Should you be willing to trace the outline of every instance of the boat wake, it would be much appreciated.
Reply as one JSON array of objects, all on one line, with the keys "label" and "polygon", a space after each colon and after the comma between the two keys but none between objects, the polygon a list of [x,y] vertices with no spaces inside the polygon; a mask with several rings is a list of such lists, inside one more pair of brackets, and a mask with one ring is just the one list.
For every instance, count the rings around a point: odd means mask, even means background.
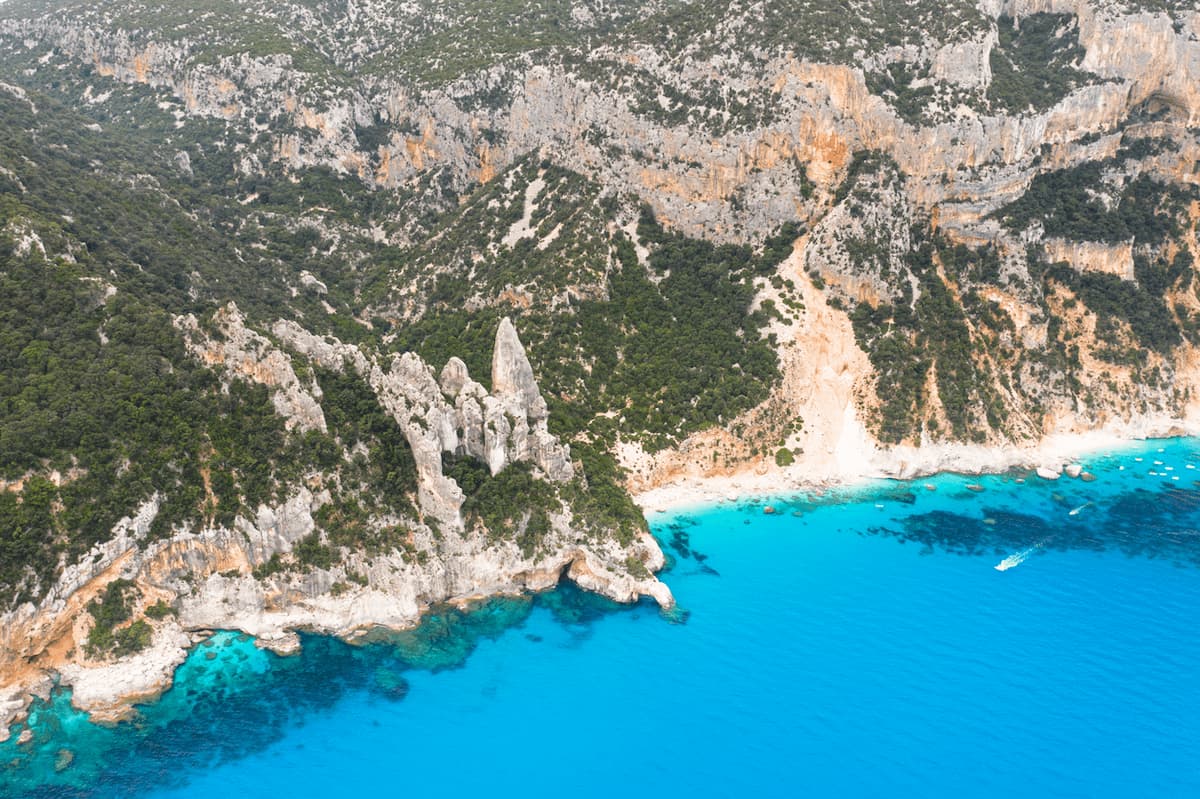
[{"label": "boat wake", "polygon": [[1005,558],[993,568],[998,571],[1005,571],[1014,568],[1022,563],[1042,547],[1045,541],[1043,541],[1011,555]]}]

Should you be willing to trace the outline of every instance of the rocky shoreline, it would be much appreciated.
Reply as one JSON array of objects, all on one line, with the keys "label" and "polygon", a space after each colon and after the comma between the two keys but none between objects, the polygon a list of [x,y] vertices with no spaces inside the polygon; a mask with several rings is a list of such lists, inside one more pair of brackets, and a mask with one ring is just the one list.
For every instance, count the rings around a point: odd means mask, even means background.
[{"label": "rocky shoreline", "polygon": [[[539,592],[555,588],[563,578],[618,602],[631,603],[642,597],[652,598],[665,610],[675,606],[669,587],[652,576],[641,579],[612,572],[597,555],[583,547],[567,549],[533,567],[506,573],[498,570],[477,579],[466,590],[444,595],[402,596],[371,590],[335,597],[326,594],[307,597],[280,611],[248,606],[239,596],[253,577],[235,579],[212,575],[200,596],[183,598],[181,615],[154,623],[153,643],[147,650],[112,662],[93,662],[77,656],[76,631],[81,631],[79,614],[68,620],[37,617],[22,625],[26,630],[54,628],[53,622],[70,622],[64,634],[74,644],[67,650],[58,641],[30,638],[18,655],[30,652],[29,663],[6,673],[6,683],[0,690],[0,740],[8,739],[11,725],[22,722],[29,705],[36,697],[46,698],[56,685],[71,686],[73,706],[89,713],[95,722],[112,723],[132,716],[136,704],[154,700],[172,685],[176,668],[185,660],[190,650],[218,629],[234,630],[254,636],[257,645],[281,655],[295,654],[301,646],[296,631],[333,635],[348,641],[381,629],[399,631],[415,628],[429,609],[439,603],[465,607],[494,596]],[[647,533],[634,545],[645,555],[648,572],[660,571],[664,564],[662,552]],[[16,613],[9,613],[1,620],[8,640],[13,640]],[[90,583],[79,589],[82,596],[98,594],[101,585]]]},{"label": "rocky shoreline", "polygon": [[[547,431],[547,411],[517,333],[506,318],[497,331],[490,392],[471,380],[462,361],[452,358],[438,381],[429,366],[411,353],[386,361],[373,354],[281,322],[273,331],[290,349],[285,351],[249,328],[233,304],[213,317],[219,333],[211,339],[191,317],[178,320],[194,356],[224,370],[228,380],[251,380],[271,389],[276,411],[301,431],[325,429],[318,385],[305,385],[295,370],[313,362],[361,378],[404,434],[417,467],[414,518],[387,515],[368,523],[407,531],[398,545],[378,551],[323,545],[317,516],[332,500],[337,477],[315,472],[276,505],[260,505],[252,518],[237,516],[231,525],[176,529],[168,538],[149,534],[164,502],[157,494],[114,526],[111,537],[62,570],[54,585],[36,602],[25,602],[0,615],[0,741],[36,696],[46,697],[55,684],[72,686],[72,703],[100,722],[126,718],[135,703],[154,699],[171,684],[175,669],[206,631],[226,629],[253,635],[263,646],[285,655],[299,648],[298,629],[352,640],[373,629],[411,630],[430,607],[443,603],[466,605],[483,598],[549,590],[565,579],[624,604],[649,596],[667,610],[675,604],[669,588],[653,575],[665,565],[664,555],[648,531],[620,533],[577,513],[558,490],[575,476],[568,446]],[[495,475],[519,463],[550,498],[538,533],[524,540],[533,513],[514,497],[510,530],[490,532],[464,510],[465,493],[443,469],[443,453],[474,457]],[[92,642],[96,604],[118,580],[125,613],[113,631],[138,623],[149,641],[134,653],[115,657]],[[309,562],[295,553],[304,547],[318,546],[327,557]]]},{"label": "rocky shoreline", "polygon": [[[154,646],[140,654],[111,663],[82,663],[71,658],[39,659],[36,666],[14,674],[0,693],[0,740],[8,738],[10,725],[20,722],[34,697],[46,697],[56,684],[72,686],[72,703],[100,722],[111,723],[131,716],[137,703],[151,701],[171,686],[175,670],[192,648],[216,629],[236,630],[254,636],[257,645],[283,655],[296,654],[300,645],[297,630],[334,635],[349,641],[380,628],[400,631],[415,627],[432,604],[447,603],[463,607],[490,597],[551,590],[565,578],[583,588],[626,603],[650,596],[665,610],[675,603],[668,587],[653,577],[641,580],[611,572],[585,547],[568,548],[533,567],[492,568],[484,580],[482,569],[469,589],[421,598],[369,591],[334,597],[317,595],[284,610],[247,607],[239,592],[255,590],[244,580],[211,574],[200,597],[183,603],[181,615],[155,624]],[[1057,434],[1026,446],[989,447],[948,443],[865,452],[859,472],[817,471],[800,463],[791,468],[748,468],[732,475],[692,477],[643,491],[634,497],[647,515],[753,497],[767,498],[790,492],[850,486],[874,479],[912,479],[940,472],[971,474],[994,473],[1020,468],[1056,468],[1142,440],[1198,434],[1200,428],[1182,419],[1152,418],[1081,433]],[[656,542],[645,533],[638,543],[651,573],[662,568],[665,560]],[[3,618],[6,640],[11,641],[13,613]],[[173,540],[163,550],[184,543]],[[140,523],[149,524],[144,508]],[[87,596],[86,584],[76,591]]]}]

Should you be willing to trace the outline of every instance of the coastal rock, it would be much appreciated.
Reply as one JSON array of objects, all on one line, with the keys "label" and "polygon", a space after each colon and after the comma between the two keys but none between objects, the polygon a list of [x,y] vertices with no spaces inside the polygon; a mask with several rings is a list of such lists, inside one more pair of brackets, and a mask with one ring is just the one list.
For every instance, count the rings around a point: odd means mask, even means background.
[{"label": "coastal rock", "polygon": [[7,741],[11,735],[10,725],[19,719],[30,702],[29,694],[24,685],[17,685],[0,694],[0,742]]},{"label": "coastal rock", "polygon": [[[285,655],[298,649],[297,628],[351,638],[372,627],[412,628],[428,606],[440,602],[466,603],[488,596],[549,589],[566,575],[585,588],[626,603],[648,595],[667,608],[674,603],[669,590],[652,575],[666,563],[654,539],[643,532],[627,548],[602,537],[584,547],[572,512],[565,503],[548,513],[549,527],[535,553],[463,523],[461,488],[442,471],[442,453],[481,458],[495,474],[515,462],[530,461],[544,480],[563,481],[573,476],[568,449],[547,431],[546,408],[515,330],[507,320],[497,334],[499,393],[488,393],[456,358],[444,367],[440,385],[431,368],[414,353],[395,354],[386,361],[353,345],[309,333],[294,323],[280,322],[272,330],[282,349],[249,328],[236,306],[227,305],[214,319],[221,336],[208,337],[195,317],[177,318],[195,356],[226,370],[230,379],[249,379],[275,388],[275,410],[304,429],[324,429],[317,387],[305,388],[297,377],[294,357],[362,378],[406,437],[416,462],[419,518],[372,520],[380,526],[404,523],[419,559],[397,549],[371,555],[346,549],[329,568],[260,569],[288,556],[300,542],[321,533],[314,516],[332,497],[318,482],[296,486],[286,498],[238,515],[231,526],[182,527],[163,539],[146,536],[164,499],[157,495],[115,526],[111,537],[64,570],[41,602],[23,604],[0,617],[0,723],[16,717],[29,702],[30,693],[56,676],[73,689],[73,703],[102,721],[125,718],[134,702],[150,700],[167,688],[198,632],[233,628],[255,636],[260,645]],[[117,578],[132,580],[139,597],[135,615],[158,599],[170,604],[177,615],[154,623],[149,648],[116,661],[85,659],[87,605]]]},{"label": "coastal rock", "polygon": [[272,331],[287,346],[327,368],[352,370],[366,379],[382,403],[403,430],[417,460],[422,508],[444,524],[460,526],[461,490],[443,475],[441,463],[442,453],[471,455],[485,462],[494,476],[513,462],[533,462],[551,481],[568,481],[575,475],[568,447],[548,432],[546,403],[541,396],[528,358],[510,319],[502,319],[497,330],[492,363],[492,393],[473,380],[461,359],[451,358],[443,368],[439,381],[430,369],[414,352],[393,356],[385,369],[357,348],[329,338],[316,337],[291,322],[279,321]]},{"label": "coastal rock", "polygon": [[[570,563],[567,575],[575,584],[619,602],[626,603],[635,601],[641,596],[651,596],[662,609],[669,610],[675,606],[675,600],[668,586],[652,576],[637,578],[625,572],[616,572],[589,551],[583,550]],[[634,554],[629,556],[642,562],[647,575],[662,568],[665,564],[665,557],[651,535],[643,532],[635,543]]]},{"label": "coastal rock", "polygon": [[115,663],[91,666],[76,662],[68,662],[61,665],[58,670],[63,682],[72,686],[72,704],[90,713],[93,719],[99,721],[117,721],[129,716],[133,703],[155,699],[171,684],[176,667],[183,662],[190,647],[190,638],[178,625],[168,624],[154,631],[151,648]]},{"label": "coastal rock", "polygon": [[301,649],[301,642],[299,636],[293,631],[287,630],[255,638],[255,647],[268,650],[279,656],[289,656],[299,653]]},{"label": "coastal rock", "polygon": [[522,416],[534,421],[545,419],[547,415],[545,403],[541,396],[533,375],[533,371],[514,326],[509,318],[505,317],[501,320],[496,332],[492,363],[492,392],[514,416]]},{"label": "coastal rock", "polygon": [[458,396],[471,381],[466,364],[460,359],[456,357],[451,357],[442,370],[439,381],[443,393],[452,400],[456,400]]},{"label": "coastal rock", "polygon": [[1036,474],[1043,479],[1048,480],[1058,480],[1062,474],[1059,468],[1052,468],[1045,466],[1038,466],[1036,469]]}]

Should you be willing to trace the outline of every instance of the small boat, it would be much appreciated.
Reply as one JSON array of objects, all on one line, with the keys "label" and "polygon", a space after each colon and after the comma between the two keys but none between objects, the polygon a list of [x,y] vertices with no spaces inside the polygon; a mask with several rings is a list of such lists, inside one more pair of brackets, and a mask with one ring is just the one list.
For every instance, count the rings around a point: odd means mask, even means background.
[{"label": "small boat", "polygon": [[985,490],[983,485],[976,483],[966,485],[966,488],[971,491],[977,493],[982,492]]}]

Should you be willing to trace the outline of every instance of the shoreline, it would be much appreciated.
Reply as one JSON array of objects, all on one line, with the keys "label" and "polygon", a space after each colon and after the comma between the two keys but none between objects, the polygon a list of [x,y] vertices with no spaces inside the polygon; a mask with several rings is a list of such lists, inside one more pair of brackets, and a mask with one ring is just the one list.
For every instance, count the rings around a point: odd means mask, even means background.
[{"label": "shoreline", "polygon": [[[809,453],[789,467],[751,463],[729,475],[686,475],[632,496],[652,524],[671,512],[695,510],[735,501],[769,500],[791,493],[858,487],[880,480],[910,480],[941,473],[975,475],[1047,467],[1059,472],[1068,464],[1122,451],[1150,441],[1199,435],[1200,429],[1178,419],[1153,419],[1085,432],[1052,434],[1033,444],[996,446],[955,443],[940,443],[882,449],[873,444],[819,456]],[[249,630],[238,624],[188,626],[173,621],[159,632],[160,645],[130,660],[89,668],[72,665],[56,669],[61,681],[79,692],[72,703],[104,723],[126,718],[134,701],[152,699],[173,685],[175,669],[198,644],[197,630],[233,630],[254,636],[256,645],[286,656],[298,650],[298,628],[353,641],[361,627],[336,631],[307,623],[283,625],[286,629]],[[556,584],[565,576],[585,590],[605,593],[587,569],[567,576],[561,569],[553,573],[560,579],[506,586],[501,589],[442,600],[459,607],[490,595],[542,590]],[[0,691],[0,741],[7,739],[10,723],[20,720],[31,699],[47,690],[23,683],[16,692]],[[368,626],[410,630],[410,625],[388,625],[377,620]],[[417,625],[426,607],[410,622]]]},{"label": "shoreline", "polygon": [[[650,576],[641,579],[613,574],[585,548],[575,547],[562,552],[550,567],[506,575],[504,580],[463,593],[419,603],[410,614],[371,614],[371,609],[393,609],[398,598],[378,589],[368,596],[366,614],[353,612],[365,596],[345,597],[341,607],[344,623],[327,623],[337,615],[314,615],[310,606],[249,617],[234,613],[221,618],[181,618],[180,613],[155,623],[151,646],[141,652],[111,662],[77,663],[68,653],[66,661],[32,666],[0,683],[0,744],[13,737],[13,726],[21,725],[17,738],[29,729],[25,724],[34,699],[47,700],[55,689],[70,689],[72,707],[87,714],[93,723],[110,724],[124,721],[136,715],[136,705],[155,701],[174,686],[178,667],[206,640],[219,631],[250,635],[256,647],[284,657],[300,653],[300,632],[328,636],[352,645],[380,633],[403,633],[417,628],[438,604],[467,610],[494,597],[531,595],[555,589],[565,582],[623,605],[651,599],[666,613],[675,605],[669,588],[656,577],[666,562],[656,544],[649,562]],[[641,534],[648,542],[653,536]]]},{"label": "shoreline", "polygon": [[1147,441],[1200,436],[1200,427],[1181,419],[1153,418],[1086,431],[1051,434],[1036,442],[1000,445],[949,443],[930,443],[917,446],[906,445],[885,449],[873,445],[855,453],[829,453],[827,458],[806,455],[790,467],[777,467],[773,462],[749,464],[733,474],[685,476],[633,494],[633,499],[650,521],[651,517],[677,511],[694,510],[727,502],[775,498],[787,493],[857,487],[876,480],[910,480],[942,473],[969,475],[998,474],[1017,469],[1049,468],[1059,472],[1066,464],[1125,449]]}]

